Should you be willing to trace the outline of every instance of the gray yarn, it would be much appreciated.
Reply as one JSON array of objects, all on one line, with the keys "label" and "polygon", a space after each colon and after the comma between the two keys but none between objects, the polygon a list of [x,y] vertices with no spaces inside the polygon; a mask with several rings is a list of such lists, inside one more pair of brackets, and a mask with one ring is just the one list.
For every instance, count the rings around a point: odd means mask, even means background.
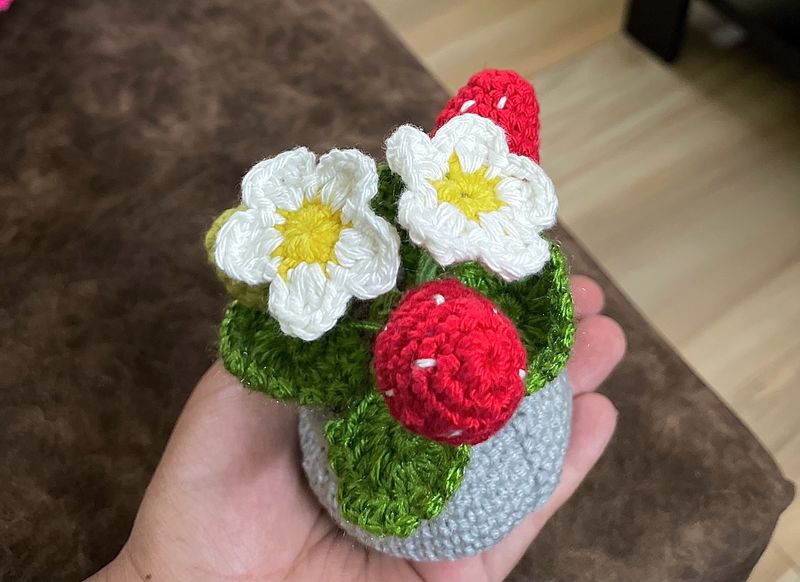
[{"label": "gray yarn", "polygon": [[327,459],[327,443],[323,430],[327,417],[317,409],[305,408],[300,412],[299,431],[304,467],[310,485],[322,504],[342,529],[366,546],[387,554],[415,560],[429,560],[456,559],[476,554],[496,544],[527,515],[545,504],[558,483],[570,435],[572,393],[565,371],[560,376],[537,393],[525,398],[516,413],[505,427],[489,440],[474,447],[460,487],[437,517],[425,521],[407,538],[391,536],[377,537],[344,520],[340,515],[336,498],[337,484]]}]

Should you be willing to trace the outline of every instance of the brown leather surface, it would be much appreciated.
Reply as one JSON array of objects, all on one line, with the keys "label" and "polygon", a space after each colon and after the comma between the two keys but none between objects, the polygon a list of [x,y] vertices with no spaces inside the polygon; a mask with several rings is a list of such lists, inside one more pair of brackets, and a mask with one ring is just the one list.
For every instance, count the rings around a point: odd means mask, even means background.
[{"label": "brown leather surface", "polygon": [[[447,95],[360,0],[256,1],[65,0],[57,2],[18,1],[0,20],[0,480],[0,580],[75,580],[111,559],[126,537],[139,500],[188,391],[214,357],[215,330],[225,298],[204,260],[201,237],[211,218],[235,199],[238,179],[255,160],[300,143],[322,152],[335,145],[356,146],[378,156],[390,128],[407,120],[429,127]],[[575,270],[596,276],[608,292],[608,309],[628,332],[631,353],[604,389],[620,410],[619,430],[607,454],[574,499],[556,516],[512,576],[512,580],[742,580],[766,543],[776,519],[793,492],[756,440],[663,342],[564,231],[558,234],[574,260]]]}]

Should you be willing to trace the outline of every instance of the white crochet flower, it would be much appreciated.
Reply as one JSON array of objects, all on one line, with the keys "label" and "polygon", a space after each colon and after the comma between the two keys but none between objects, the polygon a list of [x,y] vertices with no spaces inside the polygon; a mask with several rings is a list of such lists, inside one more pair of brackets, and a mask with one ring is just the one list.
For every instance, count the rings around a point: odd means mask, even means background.
[{"label": "white crochet flower", "polygon": [[394,287],[400,262],[398,236],[394,228],[371,210],[370,201],[377,193],[378,177],[374,160],[356,150],[332,150],[317,161],[314,153],[304,148],[297,148],[258,163],[247,173],[242,182],[242,206],[224,223],[215,240],[214,256],[217,266],[232,279],[254,286],[269,283],[268,309],[286,334],[310,341],[322,336],[343,316],[350,298],[370,299],[385,293]]},{"label": "white crochet flower", "polygon": [[539,272],[550,258],[549,243],[538,234],[555,224],[557,200],[552,182],[540,167],[529,158],[510,153],[504,131],[487,118],[467,113],[455,117],[442,126],[432,138],[417,128],[407,125],[398,128],[386,141],[387,163],[402,179],[406,187],[399,200],[398,221],[407,230],[413,242],[427,249],[433,258],[442,266],[476,259],[507,281],[514,281]]}]

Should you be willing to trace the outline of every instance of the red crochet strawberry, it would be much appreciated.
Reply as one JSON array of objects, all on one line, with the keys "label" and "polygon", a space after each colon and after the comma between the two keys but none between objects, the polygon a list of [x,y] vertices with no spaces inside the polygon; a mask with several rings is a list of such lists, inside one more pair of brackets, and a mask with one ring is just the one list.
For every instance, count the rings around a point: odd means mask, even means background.
[{"label": "red crochet strawberry", "polygon": [[485,440],[504,426],[513,414],[525,393],[524,383],[527,355],[513,323],[488,299],[454,279],[429,282],[408,293],[391,315],[387,325],[375,340],[374,357],[377,383],[393,416],[410,431],[430,439],[455,445],[464,444],[474,445]]}]

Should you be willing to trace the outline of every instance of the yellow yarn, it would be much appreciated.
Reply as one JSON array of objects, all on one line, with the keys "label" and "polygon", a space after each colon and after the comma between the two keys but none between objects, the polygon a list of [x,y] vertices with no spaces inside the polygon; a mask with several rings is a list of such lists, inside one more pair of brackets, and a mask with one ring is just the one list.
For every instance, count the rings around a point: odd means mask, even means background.
[{"label": "yellow yarn", "polygon": [[226,210],[220,216],[216,218],[207,232],[204,241],[209,263],[215,266],[216,274],[229,294],[243,304],[264,311],[266,308],[267,286],[250,286],[245,283],[230,278],[220,269],[216,267],[214,255],[216,238],[220,230],[225,223],[235,212],[246,209],[243,204]]},{"label": "yellow yarn", "polygon": [[312,200],[305,199],[301,207],[296,210],[279,209],[278,213],[285,219],[285,223],[274,226],[283,235],[283,241],[273,252],[272,257],[280,257],[279,275],[285,279],[289,270],[302,263],[320,263],[324,271],[329,261],[338,264],[334,250],[342,231],[350,227],[350,223],[343,223],[340,211],[334,210],[318,197]]},{"label": "yellow yarn", "polygon": [[441,180],[431,180],[432,185],[436,188],[439,201],[450,203],[460,210],[468,219],[477,222],[480,213],[495,211],[506,205],[497,195],[496,188],[500,180],[499,176],[492,178],[486,178],[487,167],[483,166],[473,173],[466,173],[461,166],[460,161],[454,152],[449,160],[449,170]]}]

